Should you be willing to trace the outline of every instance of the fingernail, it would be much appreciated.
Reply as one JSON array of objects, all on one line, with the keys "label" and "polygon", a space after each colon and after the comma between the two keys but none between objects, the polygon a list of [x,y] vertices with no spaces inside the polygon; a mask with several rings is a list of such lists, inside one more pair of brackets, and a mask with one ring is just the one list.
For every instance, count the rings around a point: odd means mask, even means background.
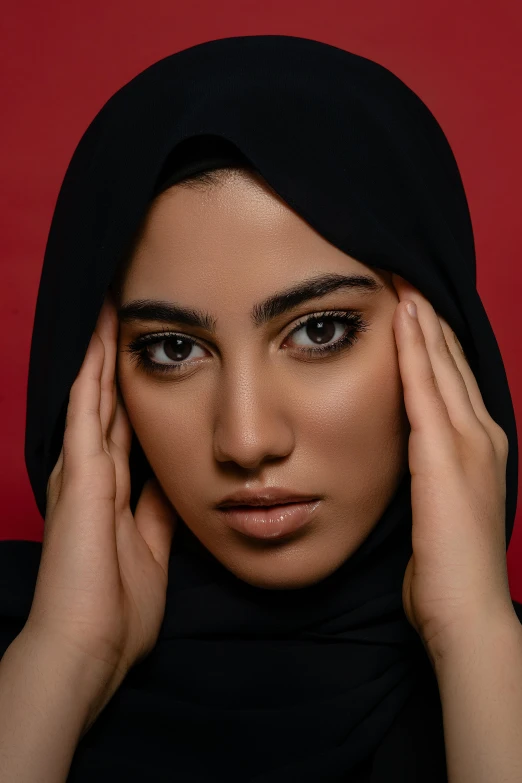
[{"label": "fingernail", "polygon": [[407,310],[411,317],[416,318],[417,318],[417,308],[415,303],[411,301],[408,301],[406,305]]}]

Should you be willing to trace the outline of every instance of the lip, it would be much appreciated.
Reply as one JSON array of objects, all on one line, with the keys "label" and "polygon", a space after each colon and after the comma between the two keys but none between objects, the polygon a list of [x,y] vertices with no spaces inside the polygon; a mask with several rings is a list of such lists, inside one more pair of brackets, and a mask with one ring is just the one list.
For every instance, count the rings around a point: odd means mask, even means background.
[{"label": "lip", "polygon": [[282,487],[268,487],[261,490],[248,489],[236,492],[223,498],[221,502],[216,505],[221,509],[232,506],[271,506],[284,504],[292,502],[304,502],[318,499],[317,497],[309,494],[304,494]]},{"label": "lip", "polygon": [[288,503],[262,507],[227,507],[220,509],[224,522],[231,528],[250,537],[261,539],[277,539],[295,532],[310,522],[316,509],[320,503],[320,499]]}]

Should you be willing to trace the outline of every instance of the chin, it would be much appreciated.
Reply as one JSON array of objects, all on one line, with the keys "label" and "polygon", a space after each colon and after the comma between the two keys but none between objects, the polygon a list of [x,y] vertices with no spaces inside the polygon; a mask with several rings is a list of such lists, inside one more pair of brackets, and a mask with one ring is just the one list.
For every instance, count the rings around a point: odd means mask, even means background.
[{"label": "chin", "polygon": [[297,544],[286,542],[278,545],[260,546],[251,551],[228,551],[224,557],[222,553],[214,553],[215,557],[232,573],[238,578],[252,586],[268,590],[295,590],[313,585],[323,580],[339,568],[351,554],[348,550],[340,559],[338,546],[329,558],[323,549],[322,556],[318,555],[317,542],[308,542],[308,547],[301,542]]}]

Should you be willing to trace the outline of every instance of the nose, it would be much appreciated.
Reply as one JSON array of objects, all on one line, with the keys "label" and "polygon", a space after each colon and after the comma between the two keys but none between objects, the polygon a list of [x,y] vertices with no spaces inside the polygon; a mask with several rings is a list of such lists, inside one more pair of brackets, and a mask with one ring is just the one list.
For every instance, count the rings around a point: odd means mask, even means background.
[{"label": "nose", "polygon": [[232,462],[250,471],[258,468],[264,461],[286,457],[294,448],[294,433],[291,425],[290,398],[284,387],[267,374],[263,378],[263,373],[244,370],[234,378],[230,377],[223,380],[216,403],[215,421],[213,446],[215,459],[220,462]]}]

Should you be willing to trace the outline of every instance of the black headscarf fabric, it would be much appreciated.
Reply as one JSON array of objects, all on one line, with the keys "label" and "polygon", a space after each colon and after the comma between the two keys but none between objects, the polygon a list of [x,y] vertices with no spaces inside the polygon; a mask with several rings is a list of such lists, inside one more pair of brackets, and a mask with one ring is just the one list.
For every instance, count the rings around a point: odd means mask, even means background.
[{"label": "black headscarf fabric", "polygon": [[[455,158],[440,126],[423,102],[389,70],[367,59],[318,41],[288,36],[267,35],[219,39],[185,49],[154,64],[118,91],[103,107],[82,137],[67,171],[53,216],[38,297],[31,350],[27,406],[26,463],[38,509],[45,516],[47,481],[61,449],[69,390],[80,368],[105,295],[155,194],[188,173],[222,164],[233,151],[245,158],[283,199],[329,242],[366,265],[396,272],[416,286],[454,329],[464,348],[490,413],[508,435],[506,541],[510,540],[516,511],[518,451],[513,407],[499,347],[477,291],[474,243],[467,202]],[[134,667],[77,748],[68,781],[83,783],[97,779],[189,783],[363,783],[447,781],[441,712],[437,684],[421,640],[408,622],[402,606],[402,581],[411,550],[410,476],[408,472],[385,513],[357,551],[334,573],[317,584],[298,590],[263,590],[244,583],[222,566],[181,522],[172,545],[165,617],[156,647],[146,659]],[[0,638],[5,649],[30,611],[41,544],[15,541],[0,543]],[[131,458],[134,505],[150,468],[135,438]]]}]

